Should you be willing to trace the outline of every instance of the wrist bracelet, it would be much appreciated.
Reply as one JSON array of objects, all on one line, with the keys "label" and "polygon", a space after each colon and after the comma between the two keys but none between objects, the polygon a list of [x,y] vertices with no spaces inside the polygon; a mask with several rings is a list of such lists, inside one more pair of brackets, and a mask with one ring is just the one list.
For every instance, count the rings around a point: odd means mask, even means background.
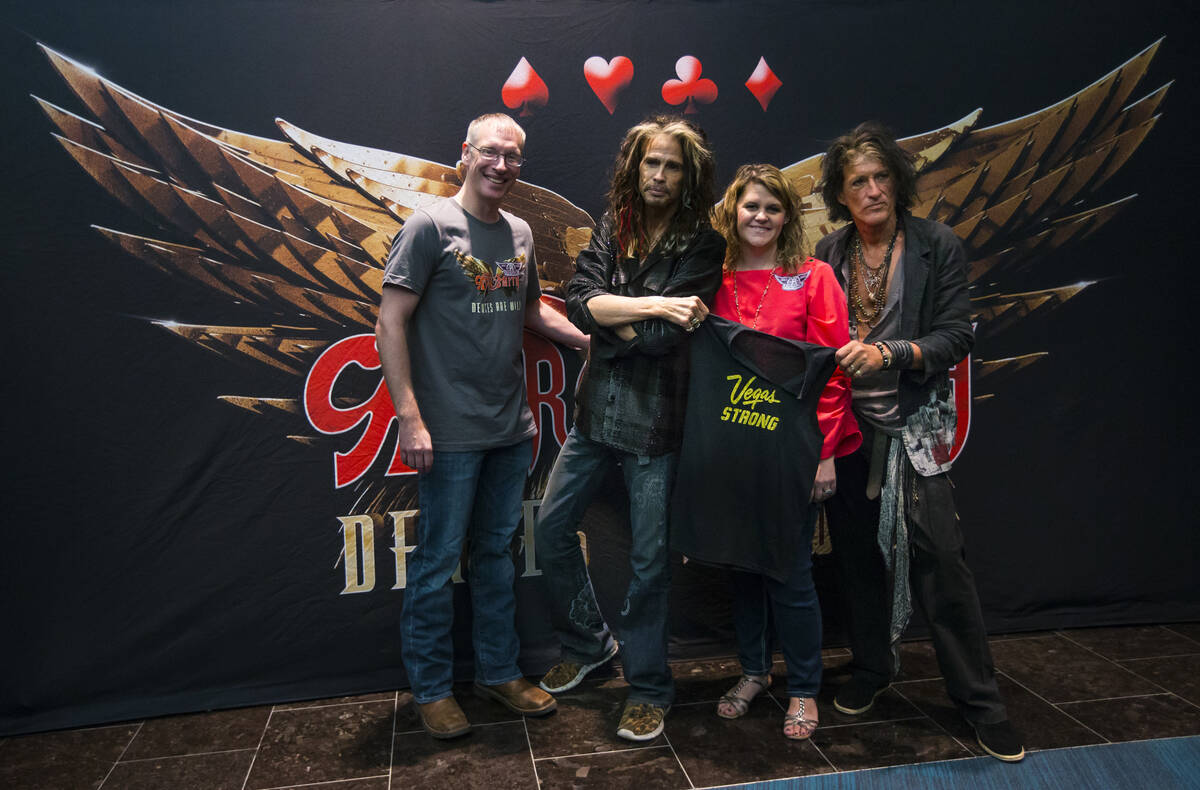
[{"label": "wrist bracelet", "polygon": [[887,346],[882,341],[876,341],[874,344],[875,348],[879,351],[882,359],[882,371],[890,368],[892,362],[893,356]]},{"label": "wrist bracelet", "polygon": [[910,368],[914,357],[913,346],[909,341],[899,340],[886,340],[884,343],[892,353],[895,366],[900,369],[906,369]]}]

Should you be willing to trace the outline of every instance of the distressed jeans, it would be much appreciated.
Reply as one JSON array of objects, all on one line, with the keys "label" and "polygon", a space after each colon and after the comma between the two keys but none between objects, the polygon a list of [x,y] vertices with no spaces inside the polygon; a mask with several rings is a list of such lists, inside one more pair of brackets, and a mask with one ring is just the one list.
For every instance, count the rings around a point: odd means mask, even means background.
[{"label": "distressed jeans", "polygon": [[526,440],[512,446],[479,451],[454,452],[434,451],[431,470],[418,478],[420,516],[417,522],[417,544],[407,560],[407,579],[401,616],[402,658],[416,702],[424,704],[451,696],[453,679],[452,627],[454,612],[453,575],[467,544],[467,565],[463,572],[470,590],[473,615],[473,640],[476,683],[495,685],[523,677],[517,665],[519,642],[515,625],[514,564],[511,547],[522,513],[523,488],[532,457],[532,442]]},{"label": "distressed jeans", "polygon": [[576,531],[609,466],[620,461],[630,501],[631,546],[630,555],[632,574],[616,623],[625,677],[630,686],[629,701],[668,705],[674,700],[674,685],[667,662],[668,614],[671,569],[669,559],[667,510],[676,462],[675,453],[650,458],[623,452],[592,441],[572,429],[558,456],[546,488],[536,525],[536,550],[548,594],[552,626],[561,643],[563,660],[584,663],[599,662],[612,648],[613,634],[599,609]]}]

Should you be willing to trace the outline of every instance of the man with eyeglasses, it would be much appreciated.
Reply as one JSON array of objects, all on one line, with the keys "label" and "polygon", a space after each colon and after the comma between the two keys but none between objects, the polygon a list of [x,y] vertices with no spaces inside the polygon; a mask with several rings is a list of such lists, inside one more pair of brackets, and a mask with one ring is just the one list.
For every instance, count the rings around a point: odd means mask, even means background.
[{"label": "man with eyeglasses", "polygon": [[468,582],[472,599],[476,694],[529,717],[547,714],[556,709],[555,699],[525,679],[517,666],[519,643],[515,625],[514,567],[510,550],[521,515],[524,483],[531,463],[535,425],[526,397],[522,356],[523,329],[527,327],[565,345],[581,350],[589,339],[541,299],[529,224],[500,208],[524,165],[525,131],[506,114],[487,114],[470,122],[458,169],[463,186],[456,195],[414,212],[394,240],[386,266],[376,334],[381,364],[398,419],[400,459],[418,473],[419,512],[417,545],[409,556],[401,623],[403,660],[422,725],[434,738],[452,738],[467,733],[471,726],[452,694],[453,576],[465,543],[469,544]]},{"label": "man with eyeglasses", "polygon": [[552,624],[562,646],[562,661],[542,677],[541,688],[554,693],[567,691],[616,654],[618,646],[597,604],[576,529],[608,469],[620,464],[630,499],[631,576],[617,621],[624,674],[630,689],[616,735],[634,741],[650,741],[661,733],[675,691],[667,657],[670,569],[667,534],[667,510],[682,430],[688,373],[686,339],[709,313],[706,304],[720,285],[725,242],[708,221],[713,199],[713,154],[702,131],[684,119],[659,116],[629,129],[620,147],[604,215],[587,248],[578,255],[576,272],[567,287],[567,311],[574,324],[591,335],[589,370],[577,399],[577,417],[551,473],[538,517],[536,535],[537,554],[547,585]]}]

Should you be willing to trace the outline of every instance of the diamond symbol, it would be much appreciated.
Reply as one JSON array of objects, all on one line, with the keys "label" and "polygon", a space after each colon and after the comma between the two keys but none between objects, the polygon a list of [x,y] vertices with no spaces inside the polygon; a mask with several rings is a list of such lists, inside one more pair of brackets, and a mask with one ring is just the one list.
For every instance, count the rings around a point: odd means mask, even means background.
[{"label": "diamond symbol", "polygon": [[782,85],[781,81],[768,65],[764,57],[761,56],[756,68],[745,84],[747,88],[759,102],[764,112],[766,111],[768,106],[775,94]]}]

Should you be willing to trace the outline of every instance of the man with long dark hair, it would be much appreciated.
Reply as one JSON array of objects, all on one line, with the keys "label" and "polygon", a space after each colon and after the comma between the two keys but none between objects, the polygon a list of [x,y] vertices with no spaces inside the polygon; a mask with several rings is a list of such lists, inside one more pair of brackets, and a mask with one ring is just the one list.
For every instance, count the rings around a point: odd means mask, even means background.
[{"label": "man with long dark hair", "polygon": [[562,644],[562,661],[546,674],[540,685],[551,693],[565,692],[617,653],[617,643],[598,607],[576,529],[608,468],[620,463],[630,500],[632,574],[616,625],[630,693],[616,734],[640,742],[659,736],[675,691],[667,660],[669,567],[667,507],[681,435],[687,383],[686,338],[708,314],[706,304],[720,284],[725,243],[708,222],[713,199],[713,155],[701,130],[680,118],[654,117],[630,129],[621,144],[608,197],[607,209],[587,248],[579,254],[576,272],[567,287],[567,311],[572,322],[591,337],[588,374],[578,397],[575,424],[559,454],[547,485],[537,523],[536,547],[549,594],[552,624]]},{"label": "man with long dark hair", "polygon": [[824,158],[822,193],[831,219],[851,222],[818,242],[815,256],[830,263],[849,298],[850,340],[835,356],[851,379],[853,410],[864,438],[861,450],[836,460],[837,491],[826,503],[833,545],[849,609],[852,657],[850,680],[838,690],[833,707],[847,715],[864,714],[888,686],[899,667],[895,645],[907,624],[914,598],[925,614],[948,693],[988,753],[1006,762],[1021,760],[1025,753],[1000,698],[973,576],[965,562],[962,536],[947,475],[956,422],[948,369],[966,357],[974,342],[962,244],[949,227],[910,214],[916,195],[916,174],[911,158],[880,124],[865,123],[834,141]]}]

